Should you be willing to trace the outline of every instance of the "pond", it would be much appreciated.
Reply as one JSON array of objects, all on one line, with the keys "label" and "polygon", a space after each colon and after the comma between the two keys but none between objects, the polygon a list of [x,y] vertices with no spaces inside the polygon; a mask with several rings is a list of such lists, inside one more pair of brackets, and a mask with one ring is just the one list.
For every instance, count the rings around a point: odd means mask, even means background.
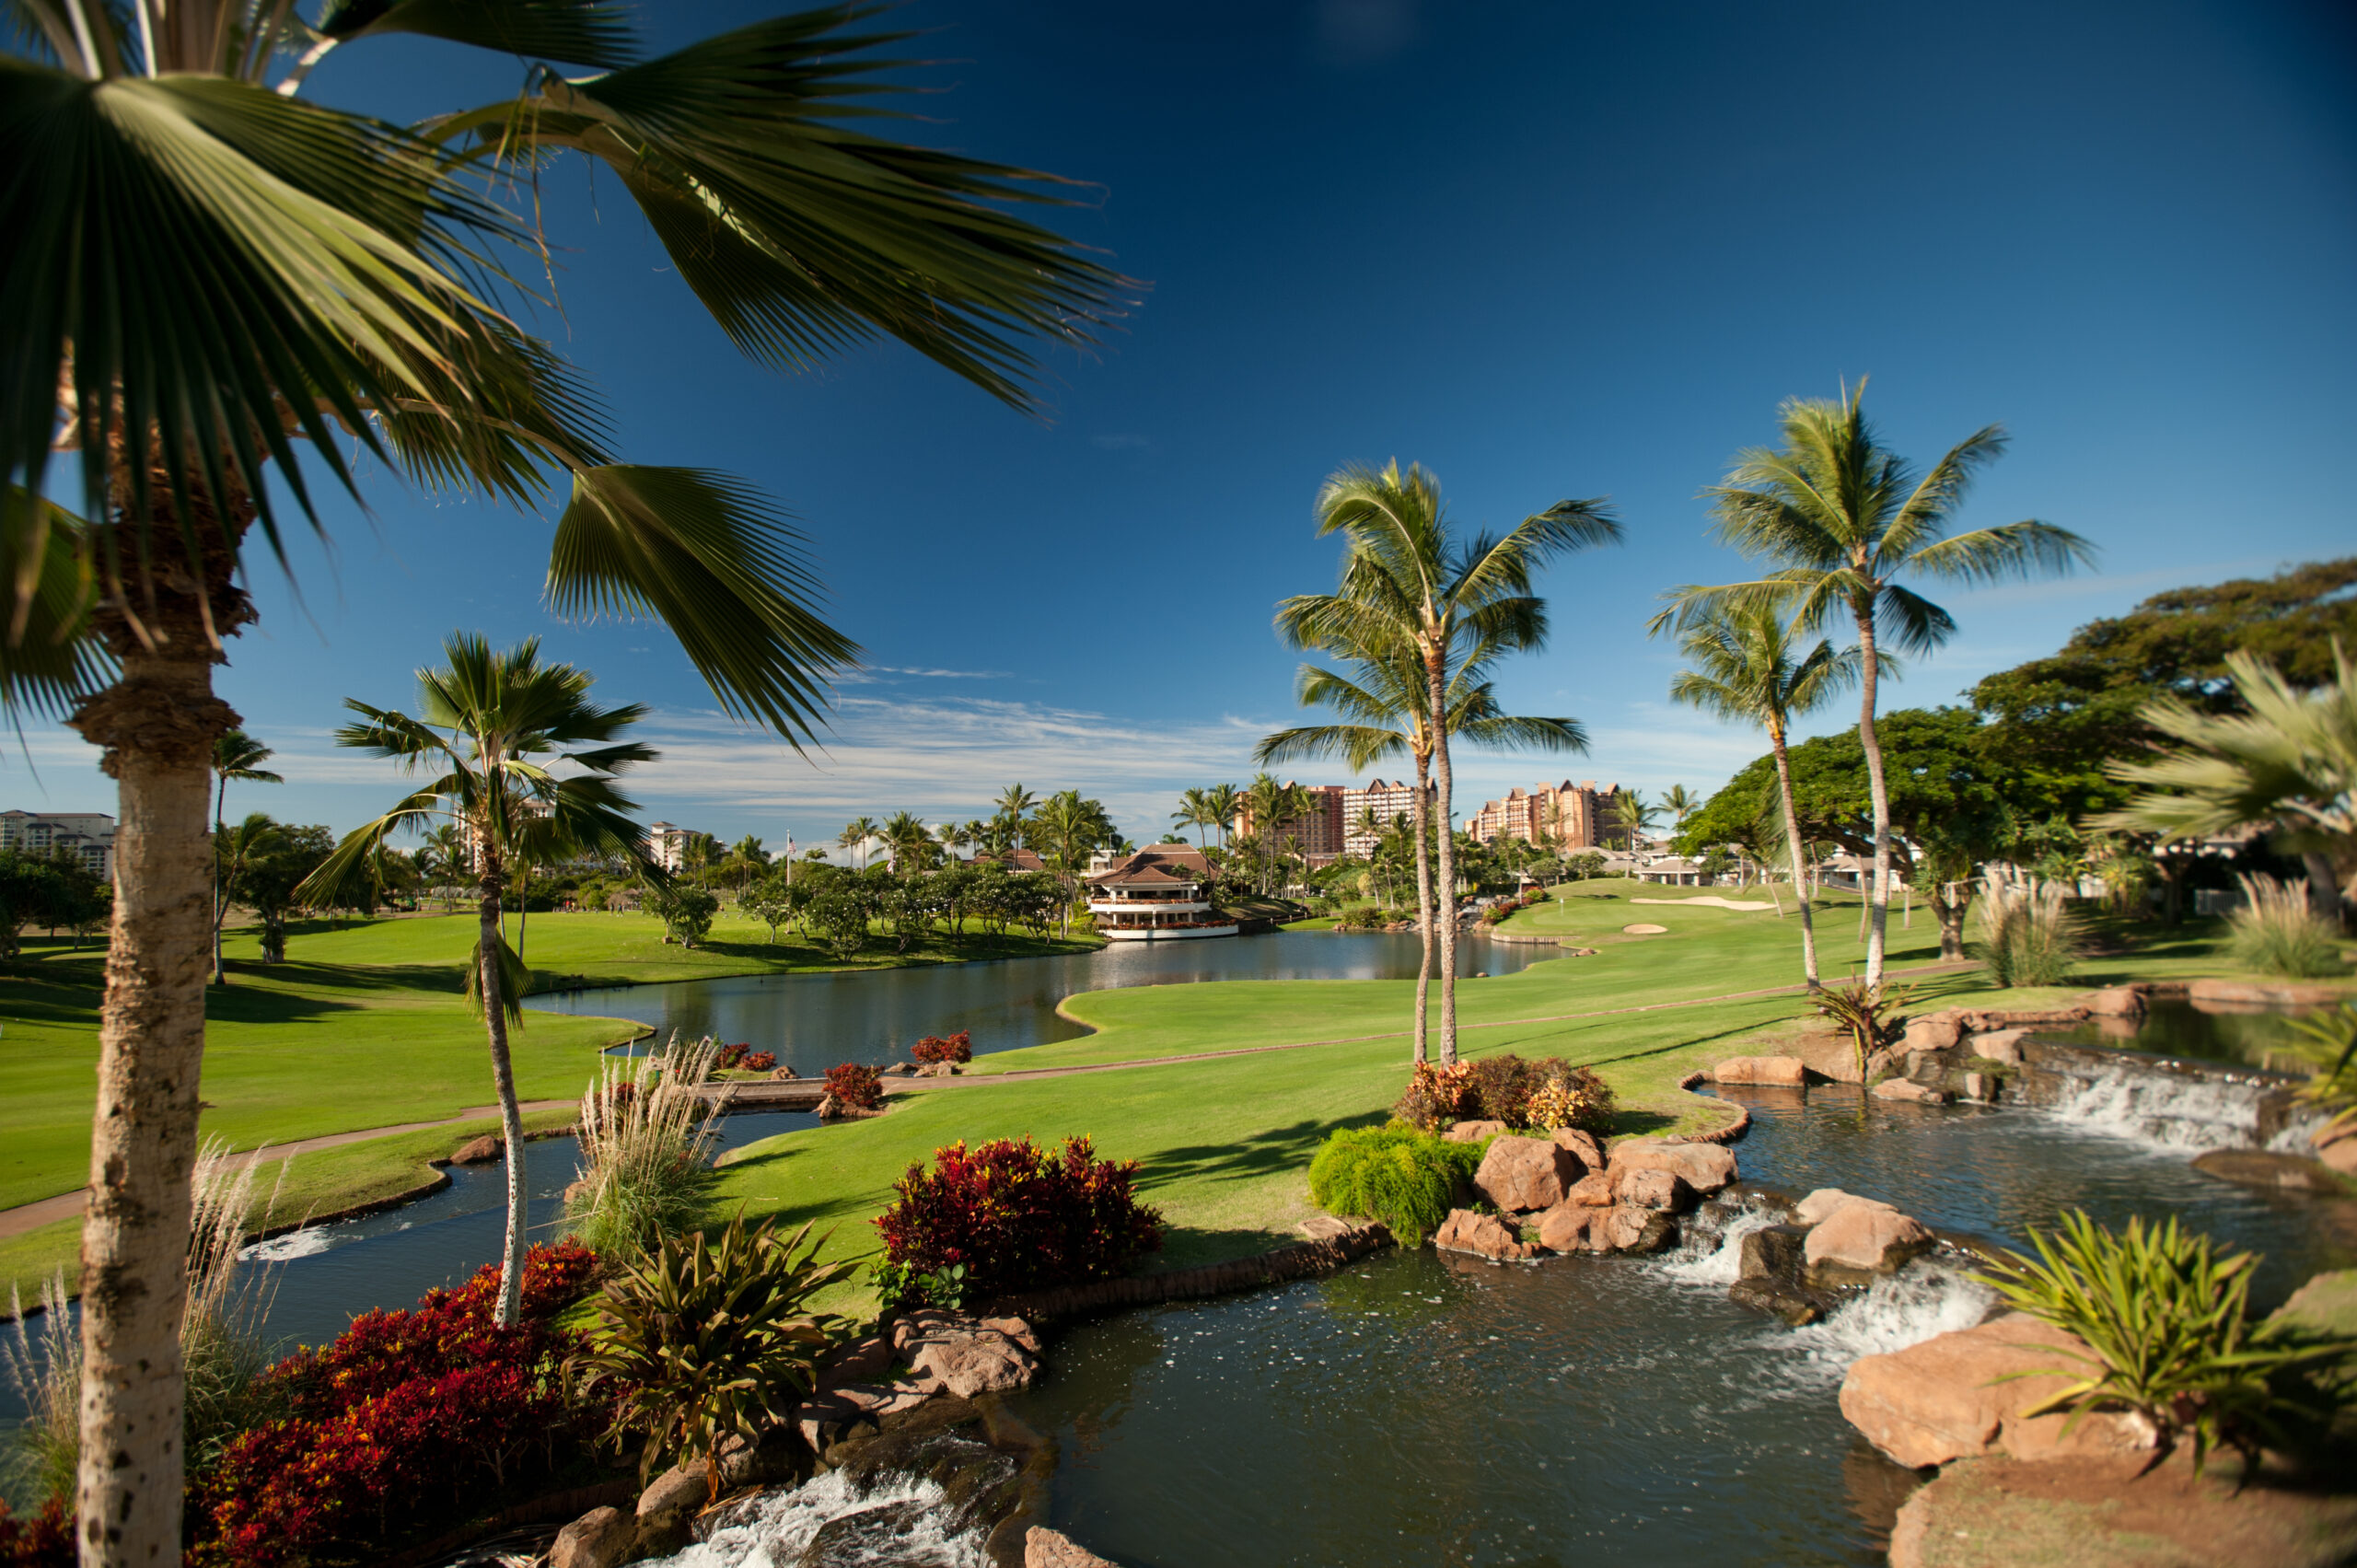
[{"label": "pond", "polygon": [[[1412,979],[1419,963],[1419,940],[1411,935],[1304,931],[1185,942],[1118,944],[1085,954],[889,970],[740,977],[679,983],[588,990],[533,997],[527,1005],[548,1011],[635,1019],[668,1035],[749,1042],[807,1077],[846,1061],[878,1066],[902,1059],[920,1037],[969,1031],[978,1054],[1079,1038],[1090,1031],[1056,1012],[1063,998],[1086,991],[1213,981],[1282,981],[1309,979]],[[1502,943],[1470,932],[1458,944],[1459,974],[1504,974],[1560,956],[1555,946]]]},{"label": "pond", "polygon": [[2157,1055],[2301,1073],[2308,1070],[2297,1047],[2305,1040],[2294,1026],[2298,1018],[2317,1009],[2285,1009],[2181,999],[2154,999],[2142,1020],[2096,1019],[2073,1028],[2040,1028],[2038,1036],[2063,1043],[2123,1049]]},{"label": "pond", "polygon": [[[1047,1376],[1016,1403],[1024,1419],[1059,1442],[1051,1524],[1133,1568],[1219,1562],[1254,1568],[1388,1562],[1457,1564],[1879,1563],[1891,1516],[1914,1479],[1866,1446],[1839,1413],[1834,1393],[1850,1360],[1977,1322],[1991,1298],[1955,1269],[1922,1262],[1812,1328],[1791,1330],[1728,1302],[1736,1253],[1724,1238],[1764,1220],[1722,1206],[1722,1234],[1655,1260],[1576,1256],[1503,1268],[1428,1250],[1387,1253],[1337,1275],[1228,1298],[1132,1312],[1074,1328],[1051,1348]],[[1890,1105],[1840,1090],[1727,1092],[1753,1106],[1753,1130],[1736,1147],[1746,1181],[1795,1195],[1826,1184],[1891,1202],[1942,1230],[2015,1247],[2064,1206],[2083,1206],[2105,1223],[2176,1214],[2225,1243],[2266,1253],[2255,1295],[2271,1304],[2314,1270],[2357,1262],[2356,1205],[2265,1195],[2194,1172],[2184,1153],[2047,1110]]]}]

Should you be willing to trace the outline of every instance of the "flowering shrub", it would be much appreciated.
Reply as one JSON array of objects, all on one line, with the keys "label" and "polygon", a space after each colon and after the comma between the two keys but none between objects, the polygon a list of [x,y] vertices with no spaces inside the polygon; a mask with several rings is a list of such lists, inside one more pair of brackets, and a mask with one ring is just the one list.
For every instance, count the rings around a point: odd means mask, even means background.
[{"label": "flowering shrub", "polygon": [[1587,1069],[1571,1068],[1562,1075],[1548,1078],[1528,1099],[1527,1125],[1548,1132],[1566,1126],[1600,1134],[1610,1131],[1616,1109],[1611,1089]]},{"label": "flowering shrub", "polygon": [[825,1075],[826,1091],[843,1109],[861,1110],[875,1109],[880,1105],[883,1092],[881,1076],[877,1069],[853,1063],[844,1063],[830,1069]]},{"label": "flowering shrub", "polygon": [[912,1057],[920,1064],[948,1063],[968,1063],[973,1059],[970,1031],[962,1030],[949,1037],[923,1037],[912,1049]]},{"label": "flowering shrub", "polygon": [[714,1063],[716,1068],[722,1070],[733,1069],[744,1063],[752,1049],[748,1041],[723,1045]]},{"label": "flowering shrub", "polygon": [[1432,1131],[1461,1119],[1492,1119],[1509,1126],[1550,1131],[1565,1125],[1600,1133],[1609,1130],[1615,1108],[1611,1090],[1591,1072],[1553,1057],[1532,1062],[1508,1051],[1447,1066],[1419,1064],[1393,1112],[1399,1119],[1422,1131]]},{"label": "flowering shrub", "polygon": [[1157,1211],[1138,1202],[1133,1190],[1137,1163],[1097,1159],[1087,1137],[1066,1138],[1060,1153],[1040,1147],[1028,1138],[988,1142],[970,1150],[961,1142],[935,1151],[933,1170],[912,1164],[895,1187],[896,1202],[874,1221],[883,1238],[886,1261],[920,1277],[964,1266],[963,1286],[970,1298],[1114,1276],[1162,1244],[1164,1225]]},{"label": "flowering shrub", "polygon": [[1409,1086],[1393,1109],[1396,1117],[1420,1130],[1430,1131],[1469,1115],[1469,1098],[1472,1071],[1470,1064],[1461,1063],[1445,1065],[1427,1062],[1415,1064]]},{"label": "flowering shrub", "polygon": [[203,1568],[270,1568],[327,1555],[349,1557],[415,1523],[480,1506],[517,1481],[553,1471],[581,1444],[563,1397],[559,1366],[579,1337],[554,1326],[552,1316],[584,1292],[597,1268],[596,1254],[571,1241],[532,1249],[526,1265],[519,1322],[504,1328],[493,1322],[500,1267],[488,1264],[461,1288],[429,1291],[413,1310],[367,1312],[329,1346],[299,1352],[262,1376],[291,1413],[235,1438],[191,1499],[194,1543],[187,1561]]},{"label": "flowering shrub", "polygon": [[741,1066],[746,1070],[758,1073],[768,1073],[774,1069],[777,1061],[774,1052],[763,1051],[749,1051],[741,1060]]},{"label": "flowering shrub", "polygon": [[52,1497],[36,1514],[20,1516],[12,1514],[6,1501],[0,1501],[0,1568],[72,1568],[77,1558],[71,1520],[60,1501]]}]

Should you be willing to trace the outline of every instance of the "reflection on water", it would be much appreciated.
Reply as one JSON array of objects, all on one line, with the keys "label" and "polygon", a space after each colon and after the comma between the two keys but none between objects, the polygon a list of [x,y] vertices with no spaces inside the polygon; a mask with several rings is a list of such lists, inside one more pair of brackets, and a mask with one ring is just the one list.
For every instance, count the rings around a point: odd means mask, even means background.
[{"label": "reflection on water", "polygon": [[[846,1061],[878,1065],[903,1059],[917,1038],[968,1030],[979,1053],[1080,1038],[1089,1031],[1054,1011],[1063,998],[1086,991],[1201,981],[1413,978],[1419,962],[1419,940],[1407,935],[1282,932],[1257,936],[1150,944],[1118,944],[1086,954],[892,970],[748,977],[569,993],[531,998],[528,1005],[558,1012],[636,1019],[668,1034],[748,1042],[807,1076]],[[1507,974],[1559,955],[1552,946],[1497,943],[1469,932],[1457,948],[1459,973]]]},{"label": "reflection on water", "polygon": [[[1061,1336],[1041,1385],[1016,1401],[1023,1418],[1061,1440],[1052,1522],[1113,1559],[1136,1564],[1553,1563],[1878,1564],[1892,1515],[1914,1481],[1867,1448],[1840,1414],[1834,1394],[1850,1361],[1978,1320],[1990,1297],[1953,1267],[1918,1264],[1817,1326],[1793,1331],[1727,1302],[1733,1244],[1713,1235],[1678,1256],[1649,1261],[1579,1256],[1503,1269],[1427,1251],[1385,1254],[1332,1278],[1108,1318]],[[1889,1201],[1939,1228],[2014,1246],[2068,1205],[2109,1223],[2175,1213],[2226,1243],[2268,1254],[2253,1295],[2271,1304],[2312,1271],[2357,1261],[2349,1205],[2271,1196],[2203,1177],[2176,1155],[2036,1110],[1889,1104],[1840,1089],[1725,1091],[1752,1107],[1753,1130],[1737,1148],[1747,1182],[1795,1194],[1824,1185]],[[1759,1223],[1738,1205],[1722,1223],[1734,1233]]]},{"label": "reflection on water", "polygon": [[2294,1045],[2301,1038],[2293,1027],[2294,1018],[2315,1009],[2291,1010],[2177,999],[2151,1001],[2142,1020],[2098,1018],[2071,1029],[2039,1028],[2038,1037],[2072,1044],[2112,1047],[2156,1055],[2238,1063],[2281,1071],[2306,1072],[2310,1069]]}]

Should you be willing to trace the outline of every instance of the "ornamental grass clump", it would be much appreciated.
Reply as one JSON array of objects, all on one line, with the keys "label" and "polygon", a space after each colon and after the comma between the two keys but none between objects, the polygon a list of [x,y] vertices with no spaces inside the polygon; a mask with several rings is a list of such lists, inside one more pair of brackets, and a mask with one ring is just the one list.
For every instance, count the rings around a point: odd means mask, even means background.
[{"label": "ornamental grass clump", "polygon": [[617,1261],[636,1258],[663,1236],[686,1234],[702,1224],[717,1175],[712,1158],[718,1134],[707,1102],[694,1091],[710,1078],[721,1051],[711,1038],[684,1046],[675,1035],[668,1050],[619,1065],[610,1058],[582,1101],[577,1139],[581,1158],[577,1179],[564,1199],[567,1227],[586,1248]]},{"label": "ornamental grass clump", "polygon": [[2291,978],[2319,978],[2346,972],[2340,950],[2340,934],[2332,923],[2315,913],[2301,885],[2284,883],[2266,875],[2245,875],[2237,877],[2246,901],[2228,915],[2228,952],[2237,965],[2258,972]]},{"label": "ornamental grass clump", "polygon": [[965,1296],[982,1301],[998,1295],[1077,1283],[1120,1275],[1144,1256],[1161,1248],[1165,1228],[1160,1214],[1135,1195],[1137,1163],[1097,1158],[1088,1137],[1068,1137],[1059,1150],[1042,1147],[1028,1137],[967,1145],[962,1142],[935,1151],[933,1168],[912,1163],[895,1185],[896,1201],[875,1219],[892,1279],[914,1283],[931,1276],[956,1277]]},{"label": "ornamental grass clump", "polygon": [[2197,1474],[2212,1449],[2229,1446],[2242,1454],[2248,1473],[2267,1446],[2290,1446],[2292,1419],[2327,1420],[2328,1402],[2299,1376],[2357,1353],[2357,1340],[2295,1335],[2249,1319],[2247,1296],[2255,1258],[2247,1252],[2216,1257],[2209,1237],[2183,1230],[2175,1215],[2154,1226],[2133,1217],[2121,1234],[2096,1225],[2083,1211],[2065,1211],[2057,1234],[2031,1233],[2038,1258],[2010,1252],[1983,1276],[2009,1304],[2081,1339],[2089,1353],[2053,1352],[2074,1365],[2027,1369],[1997,1380],[2059,1376],[2073,1381],[2025,1412],[2032,1416],[2068,1410],[2065,1435],[2090,1413],[2108,1409],[2131,1412],[2150,1423],[2158,1438],[2154,1464],[2182,1438],[2191,1437]]},{"label": "ornamental grass clump", "polygon": [[739,1214],[714,1238],[702,1232],[661,1237],[653,1250],[607,1283],[598,1300],[598,1321],[567,1367],[579,1399],[613,1400],[606,1438],[618,1446],[639,1441],[641,1484],[673,1461],[702,1464],[713,1498],[720,1493],[718,1454],[732,1437],[753,1445],[814,1390],[819,1365],[848,1331],[842,1318],[807,1309],[810,1296],[847,1275],[850,1264],[817,1262],[819,1242],[807,1223],[790,1237],[780,1237],[772,1221],[749,1231]]},{"label": "ornamental grass clump", "polygon": [[1396,1121],[1385,1127],[1343,1130],[1331,1134],[1310,1162],[1309,1183],[1312,1201],[1329,1213],[1367,1218],[1383,1224],[1401,1244],[1415,1248],[1440,1226],[1469,1189],[1488,1142],[1455,1143]]},{"label": "ornamental grass clump", "polygon": [[1980,938],[1972,950],[1999,986],[2010,988],[2061,984],[2067,980],[2084,946],[2080,922],[2068,905],[2066,889],[2061,883],[2032,876],[2010,876],[1992,868],[1983,874],[1981,896],[1973,906]]}]

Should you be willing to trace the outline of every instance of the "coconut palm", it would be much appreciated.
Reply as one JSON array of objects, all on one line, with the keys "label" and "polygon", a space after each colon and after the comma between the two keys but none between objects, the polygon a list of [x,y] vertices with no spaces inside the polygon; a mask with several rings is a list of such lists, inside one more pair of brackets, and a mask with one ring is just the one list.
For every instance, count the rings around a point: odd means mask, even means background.
[{"label": "coconut palm", "polygon": [[[509,1053],[508,1029],[522,1027],[522,998],[530,978],[502,933],[501,917],[508,877],[518,861],[552,858],[560,846],[621,858],[647,876],[659,877],[615,777],[658,753],[620,737],[647,712],[641,704],[600,707],[587,698],[593,677],[567,664],[541,664],[536,638],[497,654],[481,635],[459,633],[445,640],[446,667],[417,671],[420,704],[416,716],[348,699],[344,705],[364,718],[337,731],[337,743],[395,761],[404,772],[432,774],[382,816],[350,833],[296,892],[307,898],[336,889],[392,833],[444,819],[461,828],[473,851],[480,931],[468,970],[467,994],[484,1020],[506,1149],[508,1212],[497,1322],[516,1320],[527,1237],[522,1124]],[[571,771],[560,780],[550,770],[561,763]]]},{"label": "coconut palm", "polygon": [[1202,848],[1202,830],[1213,824],[1205,791],[1201,788],[1189,788],[1182,793],[1179,809],[1171,814],[1171,822],[1178,828],[1194,827],[1198,831],[1198,845]]},{"label": "coconut palm", "polygon": [[1120,842],[1099,801],[1084,798],[1077,790],[1064,790],[1039,803],[1032,819],[1039,845],[1063,873],[1066,890],[1062,925],[1067,931],[1078,871],[1086,865],[1087,855],[1100,845]]},{"label": "coconut palm", "polygon": [[[1298,597],[1279,605],[1278,628],[1298,646],[1376,645],[1395,638],[1410,645],[1422,662],[1434,744],[1434,770],[1443,830],[1453,824],[1453,775],[1446,721],[1451,657],[1464,634],[1493,640],[1501,650],[1538,648],[1547,636],[1544,603],[1530,593],[1532,575],[1551,557],[1569,551],[1619,540],[1620,528],[1602,501],[1563,501],[1524,519],[1503,536],[1459,537],[1446,514],[1436,480],[1419,466],[1402,471],[1395,462],[1379,470],[1352,466],[1330,476],[1316,499],[1319,533],[1345,536],[1341,585],[1334,594]],[[1454,836],[1446,830],[1438,834],[1438,878],[1450,906],[1440,924],[1441,1053],[1445,1063],[1456,1060]]]},{"label": "coconut palm", "polygon": [[993,803],[1001,817],[1020,820],[1031,813],[1039,803],[1037,796],[1018,782],[1007,786]]},{"label": "coconut palm", "polygon": [[890,869],[897,875],[905,876],[923,871],[933,848],[932,831],[913,813],[903,810],[896,813],[884,823],[877,833],[890,851]]},{"label": "coconut palm", "polygon": [[2202,836],[2250,825],[2271,825],[2306,864],[2311,908],[2319,916],[2339,924],[2344,888],[2357,884],[2357,663],[2336,638],[2333,646],[2337,680],[2302,693],[2269,664],[2246,651],[2228,654],[2226,662],[2243,713],[2212,715],[2198,713],[2175,696],[2157,700],[2142,709],[2142,719],[2174,743],[2152,760],[2115,760],[2106,769],[2116,780],[2146,787],[2121,809],[2090,819],[2094,828],[2159,834],[2165,842]]},{"label": "coconut palm", "polygon": [[1673,828],[1682,827],[1684,819],[1701,806],[1701,800],[1681,784],[1671,785],[1660,803],[1663,809],[1669,816]]},{"label": "coconut palm", "polygon": [[852,851],[857,856],[857,869],[865,872],[869,844],[879,835],[881,829],[871,818],[862,816],[848,822],[834,840],[837,846]]},{"label": "coconut palm", "polygon": [[1864,379],[1837,401],[1792,399],[1780,411],[1783,446],[1740,452],[1713,496],[1716,540],[1774,569],[1747,583],[1674,588],[1651,628],[1685,630],[1726,600],[1766,600],[1786,609],[1794,633],[1809,633],[1845,615],[1854,624],[1860,654],[1861,742],[1867,764],[1875,842],[1865,984],[1878,987],[1883,975],[1890,874],[1889,798],[1875,723],[1881,650],[1887,643],[1907,652],[1928,651],[1945,643],[1956,628],[1950,614],[1899,583],[1902,576],[1922,575],[1967,584],[2061,574],[2093,560],[2093,546],[2071,531],[2033,519],[1949,536],[1975,475],[2001,454],[2008,439],[2001,425],[1988,425],[1953,448],[1919,478],[1901,457],[1881,446],[1863,410]]},{"label": "coconut palm", "polygon": [[[1431,854],[1429,776],[1433,751],[1422,661],[1411,645],[1396,640],[1344,652],[1348,675],[1308,663],[1299,668],[1296,698],[1303,706],[1330,706],[1351,722],[1291,728],[1265,738],[1255,749],[1255,761],[1280,762],[1308,757],[1339,758],[1353,773],[1366,772],[1379,760],[1406,753],[1415,765],[1413,849],[1422,942],[1412,1036],[1413,1061],[1428,1060],[1428,999],[1435,932],[1434,880]],[[1486,746],[1581,753],[1587,748],[1585,731],[1574,719],[1512,717],[1500,714],[1487,673],[1501,649],[1478,643],[1454,659],[1447,712],[1449,735]],[[1363,809],[1359,831],[1380,832],[1371,807]]]},{"label": "coconut palm", "polygon": [[[283,784],[283,775],[260,767],[275,754],[272,749],[240,729],[232,729],[215,738],[211,769],[215,781],[216,800],[214,828],[216,839],[225,831],[226,789],[230,781]],[[226,873],[215,866],[212,931],[213,984],[226,983],[222,956],[222,935],[226,912]]]},{"label": "coconut palm", "polygon": [[1805,976],[1809,992],[1821,986],[1787,747],[1789,726],[1859,679],[1861,656],[1855,647],[1838,652],[1824,639],[1796,659],[1790,626],[1771,603],[1724,604],[1689,624],[1679,640],[1684,655],[1696,668],[1678,672],[1669,686],[1672,699],[1728,719],[1758,724],[1767,731],[1778,772],[1782,828],[1802,923]]},{"label": "coconut palm", "polygon": [[416,856],[422,873],[440,879],[438,884],[447,891],[457,885],[469,870],[470,859],[463,834],[457,826],[446,823],[426,832]]},{"label": "coconut palm", "polygon": [[1640,792],[1631,789],[1618,792],[1612,805],[1612,820],[1623,831],[1625,847],[1633,852],[1639,839],[1660,817],[1660,808],[1645,800]]},{"label": "coconut palm", "polygon": [[[546,252],[538,196],[542,171],[568,154],[609,168],[716,324],[751,358],[783,369],[815,366],[841,345],[888,333],[1017,407],[1033,403],[1029,334],[1085,344],[1123,285],[1097,261],[1006,208],[1058,196],[1045,178],[878,136],[892,35],[856,32],[850,6],[768,19],[645,59],[619,7],[580,0],[389,0],[323,6],[309,21],[284,0],[13,0],[0,63],[0,545],[17,597],[0,659],[0,695],[64,708],[118,780],[122,829],[96,1120],[98,1190],[84,1233],[84,1274],[118,1286],[89,1293],[81,1516],[107,1522],[87,1561],[147,1563],[180,1549],[178,1318],[202,1045],[205,761],[237,716],[212,691],[213,668],[254,609],[239,585],[252,529],[283,563],[290,527],[322,528],[319,484],[356,492],[366,453],[430,490],[470,491],[535,507],[561,482],[547,596],[561,615],[652,614],[668,624],[726,711],[795,739],[819,719],[829,674],[858,651],[807,608],[812,578],[782,514],[749,487],[713,472],[624,462],[560,346],[520,327]],[[524,61],[518,95],[400,127],[311,93],[321,60],[371,108],[385,100],[366,46],[395,34]],[[44,499],[54,449],[77,453],[82,516]],[[468,69],[417,76],[401,52],[402,81],[465,82]]]},{"label": "coconut palm", "polygon": [[1227,847],[1232,828],[1242,807],[1242,792],[1231,782],[1207,787],[1204,793],[1206,807],[1221,837],[1223,849]]}]

